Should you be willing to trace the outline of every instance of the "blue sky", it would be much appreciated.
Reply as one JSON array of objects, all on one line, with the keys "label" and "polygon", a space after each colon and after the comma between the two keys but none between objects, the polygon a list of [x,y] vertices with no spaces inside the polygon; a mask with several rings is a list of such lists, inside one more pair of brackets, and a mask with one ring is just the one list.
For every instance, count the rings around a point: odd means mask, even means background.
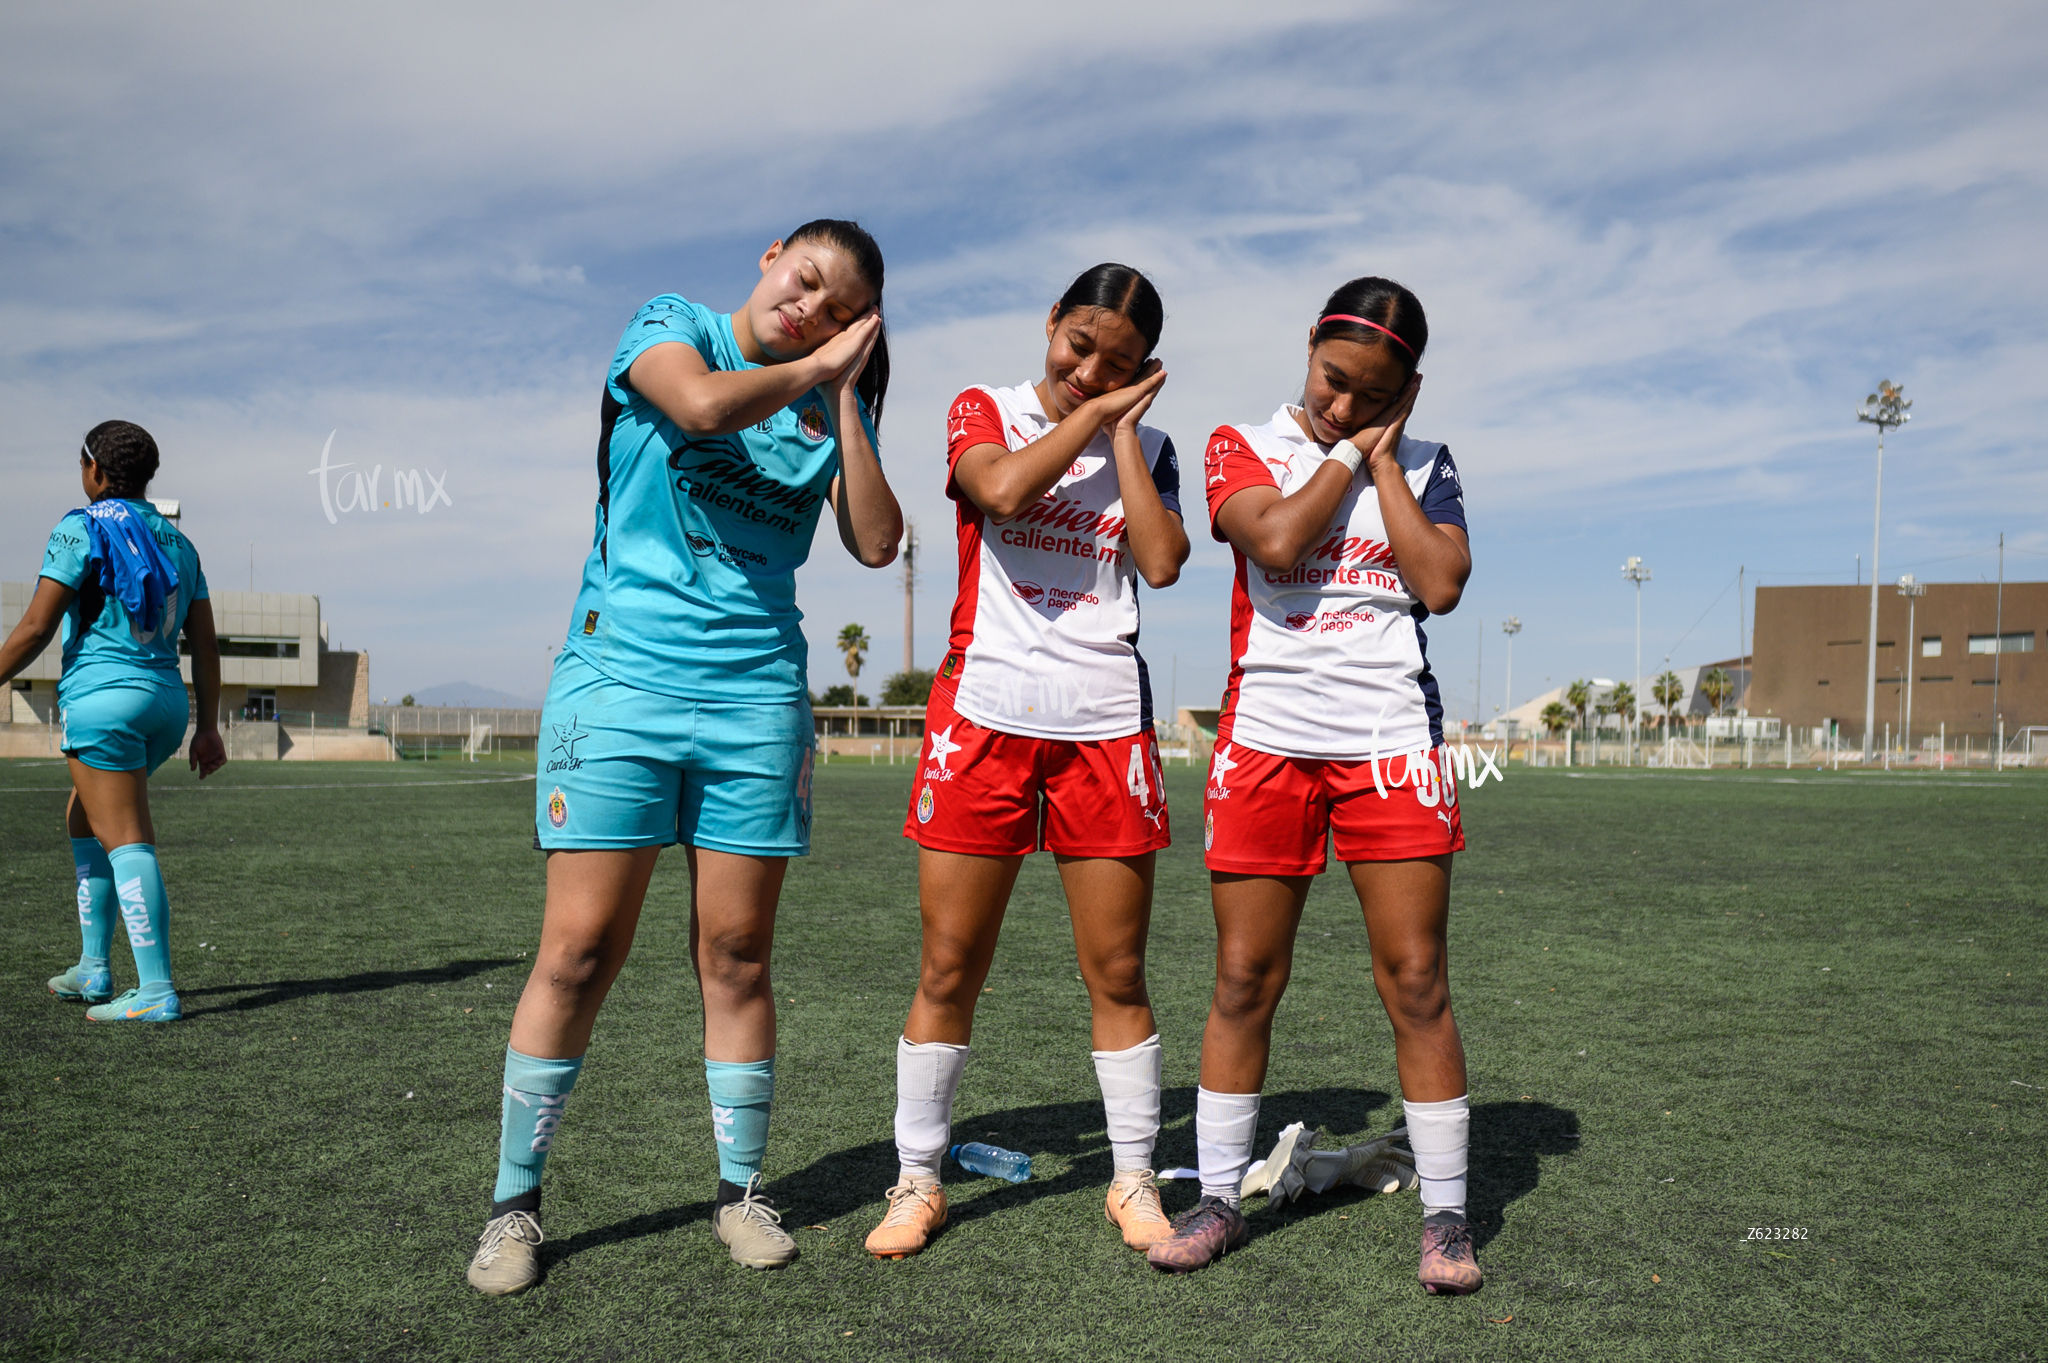
[{"label": "blue sky", "polygon": [[[884,244],[896,375],[883,432],[886,466],[926,545],[916,656],[937,659],[952,590],[952,513],[942,494],[944,405],[968,382],[1012,383],[1039,372],[1044,309],[1071,275],[1102,258],[1146,268],[1166,297],[1168,386],[1152,417],[1191,455],[1219,422],[1262,420],[1299,389],[1302,335],[1324,293],[1353,274],[1391,274],[1422,296],[1434,332],[1413,434],[1449,442],[1467,483],[1477,567],[1464,606],[1430,630],[1451,711],[1469,715],[1480,638],[1487,713],[1502,701],[1501,617],[1517,614],[1516,699],[1579,674],[1627,675],[1635,639],[1623,558],[1645,556],[1644,658],[1685,664],[1735,651],[1737,565],[1768,582],[1846,581],[1870,545],[1873,440],[1851,411],[1881,376],[1904,382],[1917,407],[1887,455],[1884,576],[1977,580],[2002,529],[2012,578],[2048,576],[2048,257],[2048,12],[2018,5],[1208,4],[873,7],[794,0],[779,6],[358,5],[310,14],[234,4],[14,6],[0,22],[0,388],[4,577],[27,580],[48,525],[77,500],[73,453],[86,426],[116,414],[150,426],[216,585],[258,589],[319,592],[335,640],[371,649],[376,694],[460,680],[536,695],[566,621],[590,527],[599,381],[635,305],[667,289],[727,309],[743,298],[762,247],[807,216],[859,216]],[[1181,584],[1146,596],[1144,644],[1164,700],[1214,705],[1224,671],[1229,554],[1201,535]],[[844,678],[828,640],[852,619],[876,642],[869,682],[901,661],[900,578],[857,568],[827,531],[800,579],[817,689]],[[332,462],[441,476],[452,506],[325,517],[312,470],[333,431]]]}]

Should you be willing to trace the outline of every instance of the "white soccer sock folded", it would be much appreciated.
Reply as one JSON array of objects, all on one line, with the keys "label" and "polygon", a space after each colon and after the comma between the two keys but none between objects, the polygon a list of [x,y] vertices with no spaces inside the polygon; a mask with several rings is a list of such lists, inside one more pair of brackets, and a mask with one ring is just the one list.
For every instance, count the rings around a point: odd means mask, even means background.
[{"label": "white soccer sock folded", "polygon": [[898,1096],[894,1128],[901,1179],[938,1180],[940,1164],[949,1142],[953,1104],[970,1047],[937,1042],[913,1043],[900,1037],[897,1056]]},{"label": "white soccer sock folded", "polygon": [[1234,1207],[1240,1205],[1242,1179],[1251,1162],[1260,1102],[1260,1094],[1226,1094],[1198,1088],[1195,1124],[1199,1166],[1203,1195],[1219,1197]]},{"label": "white soccer sock folded", "polygon": [[1157,1033],[1122,1051],[1093,1051],[1092,1056],[1104,1102],[1108,1134],[1112,1147],[1115,1169],[1119,1172],[1150,1170],[1160,1124],[1163,1051]]},{"label": "white soccer sock folded", "polygon": [[1466,1204],[1469,1119],[1469,1095],[1439,1102],[1421,1103],[1404,1101],[1404,1111],[1425,1214],[1449,1211],[1463,1216]]}]

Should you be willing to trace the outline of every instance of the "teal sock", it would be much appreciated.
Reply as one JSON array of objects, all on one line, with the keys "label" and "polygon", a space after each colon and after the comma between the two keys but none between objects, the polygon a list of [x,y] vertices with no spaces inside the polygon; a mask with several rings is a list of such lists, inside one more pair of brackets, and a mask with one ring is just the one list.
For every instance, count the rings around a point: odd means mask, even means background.
[{"label": "teal sock", "polygon": [[81,966],[102,969],[108,968],[116,910],[112,870],[106,851],[97,838],[71,838],[77,877],[77,903],[82,941]]},{"label": "teal sock", "polygon": [[146,991],[150,985],[169,986],[171,978],[167,938],[168,904],[154,846],[137,842],[109,850],[107,856],[121,912],[137,968],[139,983]]},{"label": "teal sock", "polygon": [[774,1084],[774,1059],[740,1063],[704,1061],[718,1153],[721,1178],[742,1188],[762,1170]]},{"label": "teal sock", "polygon": [[584,1061],[582,1056],[558,1059],[530,1057],[507,1046],[504,1072],[498,1174],[493,1198],[495,1203],[530,1194],[537,1195],[546,1159],[562,1118],[567,1097],[572,1090]]}]

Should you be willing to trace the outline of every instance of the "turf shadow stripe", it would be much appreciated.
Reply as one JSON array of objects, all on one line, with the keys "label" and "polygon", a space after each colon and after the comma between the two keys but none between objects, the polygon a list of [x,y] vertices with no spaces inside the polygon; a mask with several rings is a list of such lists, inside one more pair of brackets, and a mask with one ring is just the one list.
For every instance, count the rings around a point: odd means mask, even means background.
[{"label": "turf shadow stripe", "polygon": [[179,991],[181,999],[223,994],[248,994],[252,995],[210,1008],[184,1011],[187,1020],[213,1013],[231,1013],[276,1005],[304,998],[380,991],[414,985],[451,983],[502,968],[522,964],[522,957],[459,960],[440,966],[401,971],[368,971],[346,976],[328,978],[225,985]]}]

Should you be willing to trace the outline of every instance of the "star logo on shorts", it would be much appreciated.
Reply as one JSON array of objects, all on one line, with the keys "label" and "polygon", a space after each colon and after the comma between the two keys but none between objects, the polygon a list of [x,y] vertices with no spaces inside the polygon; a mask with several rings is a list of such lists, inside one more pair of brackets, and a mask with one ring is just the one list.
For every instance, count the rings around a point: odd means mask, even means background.
[{"label": "star logo on shorts", "polygon": [[565,760],[575,761],[575,745],[589,736],[587,732],[580,730],[577,716],[573,715],[568,725],[552,724],[556,739],[554,751],[561,754]]},{"label": "star logo on shorts", "polygon": [[1240,764],[1230,758],[1231,743],[1227,743],[1221,748],[1214,752],[1210,776],[1210,782],[1220,787],[1224,786],[1227,774]]},{"label": "star logo on shorts", "polygon": [[961,746],[952,742],[950,738],[953,725],[949,725],[945,729],[934,731],[931,735],[930,758],[935,761],[942,770],[947,769],[947,760],[951,754],[961,750]]}]

